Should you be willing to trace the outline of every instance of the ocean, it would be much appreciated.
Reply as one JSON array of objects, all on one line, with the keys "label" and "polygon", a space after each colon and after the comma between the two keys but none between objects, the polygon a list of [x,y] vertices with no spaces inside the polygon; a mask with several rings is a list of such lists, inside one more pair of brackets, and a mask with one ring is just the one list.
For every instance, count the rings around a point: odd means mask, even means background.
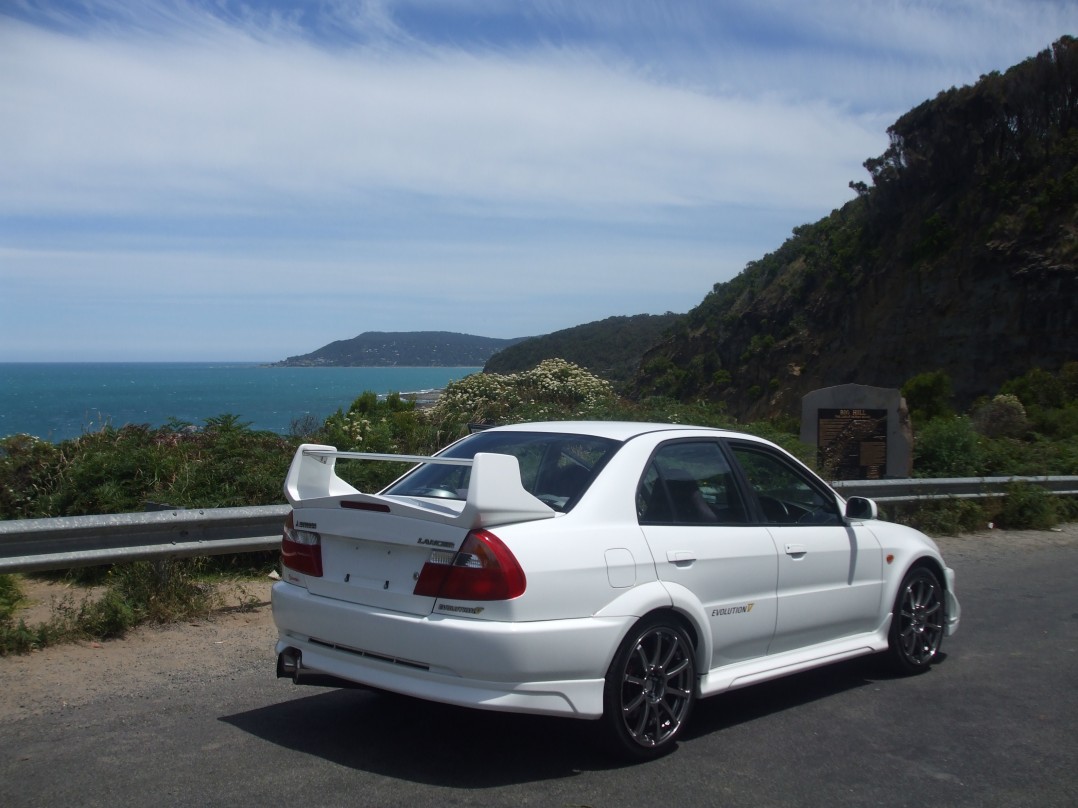
[{"label": "ocean", "polygon": [[251,428],[287,434],[295,421],[313,416],[319,423],[338,409],[346,409],[361,393],[413,393],[442,389],[450,382],[482,370],[476,367],[383,368],[379,367],[317,368],[270,367],[254,362],[220,362],[212,363],[0,363],[0,437],[24,432],[56,443],[108,425],[147,424],[156,427],[174,420],[201,426],[206,419],[230,413]]}]

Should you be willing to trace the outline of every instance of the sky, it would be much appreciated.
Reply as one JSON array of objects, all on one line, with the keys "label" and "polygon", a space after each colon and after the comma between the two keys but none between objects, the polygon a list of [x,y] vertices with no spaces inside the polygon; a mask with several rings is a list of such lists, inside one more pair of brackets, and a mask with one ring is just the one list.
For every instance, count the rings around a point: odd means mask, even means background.
[{"label": "sky", "polygon": [[617,315],[689,311],[714,287],[781,245],[798,225],[817,221],[852,198],[850,181],[870,181],[862,163],[887,149],[887,127],[906,111],[942,91],[1014,65],[1078,29],[1075,0],[307,0],[0,0],[0,361],[275,361],[368,331],[451,331],[504,339],[543,334]]}]

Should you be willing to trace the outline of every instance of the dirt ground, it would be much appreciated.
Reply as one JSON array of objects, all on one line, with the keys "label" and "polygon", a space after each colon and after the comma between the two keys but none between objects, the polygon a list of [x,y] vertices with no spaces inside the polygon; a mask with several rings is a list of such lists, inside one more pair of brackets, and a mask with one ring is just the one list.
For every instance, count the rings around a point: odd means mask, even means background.
[{"label": "dirt ground", "polygon": [[[122,639],[55,646],[26,655],[0,657],[0,719],[23,718],[85,704],[104,696],[140,697],[166,682],[196,678],[207,682],[234,675],[239,668],[264,667],[268,676],[273,676],[275,632],[269,603],[271,579],[243,583],[241,590],[224,591],[225,605],[205,620],[135,629]],[[1078,524],[1068,524],[1050,531],[1010,531],[994,530],[937,539],[947,563],[957,570],[960,599],[962,559],[990,552],[1004,563],[1007,554],[1046,545],[1078,546]],[[26,579],[24,590],[31,602],[21,615],[29,623],[49,618],[52,603],[71,593],[65,585]]]},{"label": "dirt ground", "polygon": [[[0,719],[21,718],[88,703],[119,688],[125,695],[135,696],[171,678],[188,678],[191,674],[207,680],[231,675],[239,665],[263,665],[272,676],[276,635],[269,606],[271,578],[227,586],[221,591],[223,605],[206,619],[163,626],[144,626],[128,633],[124,638],[100,642],[83,642],[53,646],[29,654],[0,657]],[[29,603],[16,616],[31,625],[48,620],[54,604],[69,596],[79,603],[88,591],[80,588],[74,590],[66,584],[25,578],[21,585]]]}]

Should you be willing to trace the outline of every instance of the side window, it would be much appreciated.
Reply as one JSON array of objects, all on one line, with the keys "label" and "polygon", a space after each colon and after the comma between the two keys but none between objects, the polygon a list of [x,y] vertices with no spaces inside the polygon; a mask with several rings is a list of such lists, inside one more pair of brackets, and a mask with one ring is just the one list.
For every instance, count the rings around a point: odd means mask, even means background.
[{"label": "side window", "polygon": [[835,499],[822,493],[810,478],[780,455],[764,447],[741,444],[732,444],[731,449],[756,497],[767,523],[772,524],[812,524],[821,525],[840,524],[841,520]]},{"label": "side window", "polygon": [[641,524],[736,524],[746,522],[746,513],[734,484],[731,469],[718,444],[714,442],[695,441],[671,443],[661,447],[654,455],[642,478],[637,491],[637,511]]}]

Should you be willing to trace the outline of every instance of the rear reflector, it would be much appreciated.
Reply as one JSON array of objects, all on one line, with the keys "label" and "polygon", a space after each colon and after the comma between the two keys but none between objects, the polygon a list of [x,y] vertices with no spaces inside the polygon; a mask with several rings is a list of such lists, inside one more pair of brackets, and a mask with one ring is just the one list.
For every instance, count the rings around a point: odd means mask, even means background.
[{"label": "rear reflector", "polygon": [[281,552],[281,562],[283,566],[296,572],[315,577],[322,577],[323,573],[320,534],[307,530],[297,530],[294,526],[294,515],[291,511],[286,518],[283,534]]},{"label": "rear reflector", "polygon": [[501,540],[487,530],[474,530],[468,535],[460,549],[456,553],[439,550],[433,551],[421,571],[413,593],[420,596],[458,600],[481,601],[506,600],[518,597],[526,590],[526,578],[517,560]]}]

